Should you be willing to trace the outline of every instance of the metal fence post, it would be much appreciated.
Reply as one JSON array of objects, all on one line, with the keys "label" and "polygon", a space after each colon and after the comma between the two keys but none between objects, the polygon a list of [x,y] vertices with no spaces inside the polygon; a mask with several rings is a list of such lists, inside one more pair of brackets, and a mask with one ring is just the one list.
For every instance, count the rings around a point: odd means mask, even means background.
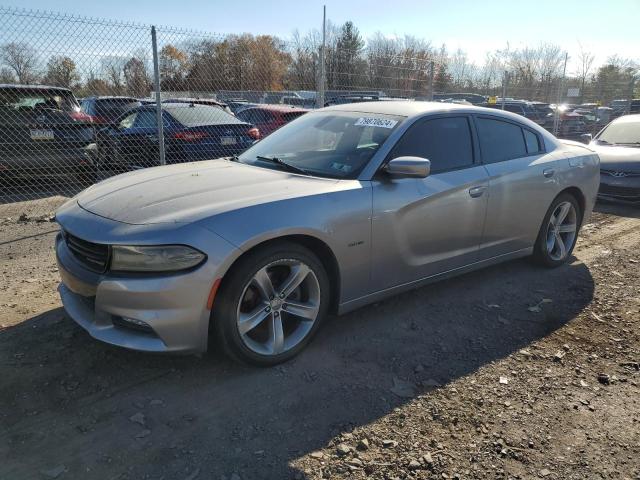
[{"label": "metal fence post", "polygon": [[627,114],[631,114],[632,102],[634,97],[635,81],[635,74],[631,75],[630,83],[630,87],[629,98],[627,103],[626,112]]},{"label": "metal fence post", "polygon": [[502,93],[501,109],[504,110],[505,108],[505,101],[507,93],[507,86],[509,78],[509,72],[505,70],[503,74]]},{"label": "metal fence post", "polygon": [[435,68],[435,64],[433,60],[430,62],[429,81],[429,92],[428,97],[429,101],[433,101],[434,97],[434,84]]},{"label": "metal fence post", "polygon": [[160,165],[165,165],[166,163],[164,138],[162,114],[161,96],[160,77],[157,43],[155,26],[151,26],[152,48],[153,56],[154,78],[154,83],[156,106],[156,112],[158,128],[159,155]]},{"label": "metal fence post", "polygon": [[325,57],[326,35],[326,4],[323,8],[323,15],[322,38],[322,44],[320,48],[320,70],[318,82],[318,94],[316,100],[316,108],[323,108],[325,104],[325,87],[326,83],[325,64]]},{"label": "metal fence post", "polygon": [[562,77],[559,82],[557,97],[556,108],[554,118],[553,132],[554,136],[557,136],[559,132],[560,122],[560,109],[559,109],[562,99],[565,86],[566,71],[568,59],[568,52],[566,52],[565,55],[564,65]]}]

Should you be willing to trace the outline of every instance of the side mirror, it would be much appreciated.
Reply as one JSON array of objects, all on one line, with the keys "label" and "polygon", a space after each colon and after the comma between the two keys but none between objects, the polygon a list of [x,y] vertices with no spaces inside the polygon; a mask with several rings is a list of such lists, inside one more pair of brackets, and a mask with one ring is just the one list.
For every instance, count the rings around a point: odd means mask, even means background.
[{"label": "side mirror", "polygon": [[580,136],[580,139],[583,143],[588,144],[593,140],[592,134],[588,133],[585,134],[581,134]]},{"label": "side mirror", "polygon": [[430,161],[427,159],[419,157],[407,156],[400,156],[402,157],[397,157],[388,162],[384,168],[384,171],[391,176],[401,178],[405,177],[424,178],[430,174]]}]

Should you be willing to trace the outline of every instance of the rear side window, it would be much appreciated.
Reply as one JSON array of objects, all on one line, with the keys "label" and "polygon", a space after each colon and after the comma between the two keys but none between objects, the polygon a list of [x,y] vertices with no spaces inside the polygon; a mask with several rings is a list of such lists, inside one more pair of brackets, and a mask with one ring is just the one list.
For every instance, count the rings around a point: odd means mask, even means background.
[{"label": "rear side window", "polygon": [[473,153],[472,140],[469,122],[466,117],[446,117],[422,121],[410,128],[403,136],[393,150],[390,158],[402,156],[416,156],[429,159],[431,163],[431,171],[435,173],[469,166],[473,164]]},{"label": "rear side window", "polygon": [[526,146],[528,154],[533,154],[540,153],[542,150],[539,141],[538,136],[529,130],[523,129]]},{"label": "rear side window", "polygon": [[484,163],[494,163],[521,157],[527,156],[527,150],[522,130],[522,128],[515,124],[493,119],[483,118],[478,118],[476,122],[482,156]]},{"label": "rear side window", "polygon": [[141,103],[134,99],[106,99],[97,101],[95,110],[98,115],[108,115],[117,116],[141,105]]}]

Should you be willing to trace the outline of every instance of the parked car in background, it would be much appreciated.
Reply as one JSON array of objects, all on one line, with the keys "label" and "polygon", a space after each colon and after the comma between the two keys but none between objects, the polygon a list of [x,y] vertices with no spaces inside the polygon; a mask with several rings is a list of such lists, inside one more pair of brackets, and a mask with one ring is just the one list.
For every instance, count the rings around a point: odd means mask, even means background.
[{"label": "parked car in background", "polygon": [[247,108],[259,105],[259,104],[246,101],[247,100],[232,100],[227,102],[228,107],[229,107],[232,112],[232,113],[236,114],[240,111]]},{"label": "parked car in background", "polygon": [[[170,164],[238,155],[260,137],[259,130],[252,125],[242,121],[218,107],[186,103],[162,103],[162,112],[166,162]],[[97,166],[101,169],[129,170],[159,165],[159,147],[156,105],[145,105],[132,110],[119,119],[116,125],[100,130],[97,135]]]},{"label": "parked car in background", "polygon": [[[510,112],[515,113],[531,120],[541,126],[546,128],[549,124],[548,116],[548,112],[539,108],[530,102],[522,100],[505,100],[503,103],[499,98],[496,104],[487,104],[486,107],[504,110]],[[553,120],[551,117],[551,125],[553,124]]]},{"label": "parked car in background", "polygon": [[470,106],[424,102],[399,101],[340,105],[310,112],[256,143],[236,159],[168,166],[129,173],[94,186],[60,208],[55,217],[62,228],[55,245],[62,283],[58,289],[68,315],[96,338],[109,343],[148,352],[203,352],[210,345],[221,345],[233,358],[267,367],[292,358],[309,343],[329,312],[343,313],[436,280],[519,257],[533,256],[544,267],[558,267],[569,260],[582,224],[587,223],[595,201],[599,179],[598,156],[584,145],[563,143],[533,122],[511,113]]},{"label": "parked car in background", "polygon": [[93,123],[99,128],[101,126],[112,124],[124,113],[134,108],[139,107],[142,103],[137,99],[132,97],[118,96],[96,96],[84,98],[80,104],[81,110],[92,118]]},{"label": "parked car in background", "polygon": [[327,99],[324,104],[325,107],[336,105],[377,101],[381,100],[379,95],[357,95],[351,94],[349,95],[335,95]]},{"label": "parked car in background", "polygon": [[283,105],[264,104],[260,104],[237,111],[236,116],[239,119],[254,125],[260,131],[260,135],[264,137],[291,121],[309,112],[308,109]]},{"label": "parked car in background", "polygon": [[23,180],[43,177],[77,177],[84,183],[87,175],[91,175],[91,159],[89,154],[94,135],[93,119],[81,110],[79,105],[71,90],[54,86],[1,84],[0,89],[0,189],[14,186]]},{"label": "parked car in background", "polygon": [[220,108],[230,114],[234,114],[227,104],[213,99],[195,98],[171,98],[162,101],[162,103],[185,103],[190,104],[205,105]]},{"label": "parked car in background", "polygon": [[621,116],[614,120],[595,136],[589,144],[590,148],[596,151],[601,159],[600,168],[600,185],[599,194],[601,198],[640,203],[640,114]]}]

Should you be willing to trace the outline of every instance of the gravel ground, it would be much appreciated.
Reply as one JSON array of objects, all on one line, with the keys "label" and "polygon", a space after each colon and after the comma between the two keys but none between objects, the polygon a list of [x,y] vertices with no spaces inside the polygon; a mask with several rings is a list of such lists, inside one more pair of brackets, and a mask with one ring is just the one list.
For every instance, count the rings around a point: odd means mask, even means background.
[{"label": "gravel ground", "polygon": [[417,290],[330,320],[306,352],[291,362],[273,369],[241,368],[215,353],[199,357],[169,357],[135,353],[97,343],[65,316],[55,290],[58,281],[53,252],[55,224],[16,214],[0,221],[0,379],[0,479],[272,479],[302,478],[443,479],[640,479],[640,210],[604,204],[584,228],[572,262],[552,272],[518,260]]}]

